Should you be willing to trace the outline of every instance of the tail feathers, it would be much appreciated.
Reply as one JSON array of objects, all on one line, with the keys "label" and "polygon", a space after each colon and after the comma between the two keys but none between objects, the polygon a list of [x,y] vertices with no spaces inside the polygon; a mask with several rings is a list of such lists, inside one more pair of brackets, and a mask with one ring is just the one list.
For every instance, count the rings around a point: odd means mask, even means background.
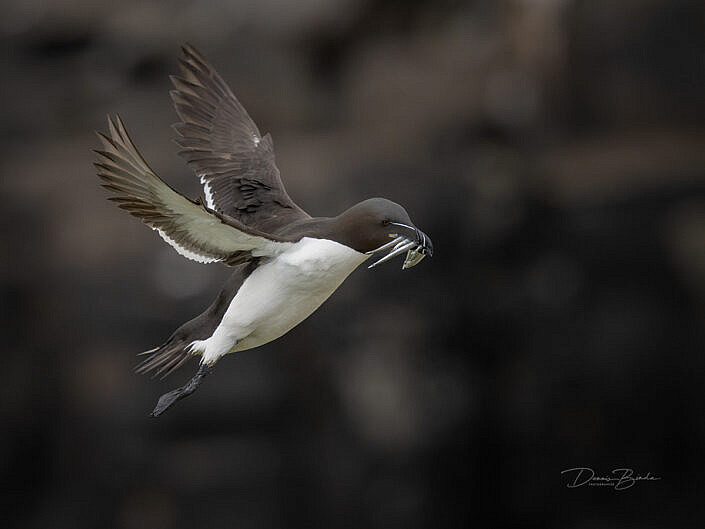
[{"label": "tail feathers", "polygon": [[146,374],[153,371],[153,379],[159,376],[163,379],[187,362],[193,355],[188,346],[183,341],[170,339],[166,343],[159,347],[141,353],[137,356],[150,355],[135,367],[135,372],[139,374]]}]

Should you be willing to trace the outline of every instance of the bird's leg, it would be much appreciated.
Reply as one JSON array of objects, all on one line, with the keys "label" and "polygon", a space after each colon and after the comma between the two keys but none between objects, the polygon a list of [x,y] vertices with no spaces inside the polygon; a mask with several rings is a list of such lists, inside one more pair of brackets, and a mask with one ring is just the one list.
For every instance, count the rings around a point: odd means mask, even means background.
[{"label": "bird's leg", "polygon": [[204,363],[200,365],[200,366],[195,376],[184,385],[177,389],[162,395],[153,411],[150,415],[152,417],[157,417],[162,414],[177,401],[190,395],[198,388],[203,378],[209,374],[212,369],[212,365]]}]

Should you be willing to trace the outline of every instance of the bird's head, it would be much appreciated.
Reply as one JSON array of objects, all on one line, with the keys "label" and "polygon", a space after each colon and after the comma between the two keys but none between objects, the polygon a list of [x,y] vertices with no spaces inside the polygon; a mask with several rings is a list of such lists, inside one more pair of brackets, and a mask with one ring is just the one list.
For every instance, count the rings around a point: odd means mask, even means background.
[{"label": "bird's head", "polygon": [[359,203],[345,211],[336,219],[350,245],[359,252],[371,255],[383,253],[383,257],[368,267],[371,268],[405,252],[407,253],[402,269],[406,269],[416,265],[427,255],[431,256],[433,252],[433,246],[430,238],[414,225],[405,209],[401,206],[389,200],[381,198],[372,198]]}]

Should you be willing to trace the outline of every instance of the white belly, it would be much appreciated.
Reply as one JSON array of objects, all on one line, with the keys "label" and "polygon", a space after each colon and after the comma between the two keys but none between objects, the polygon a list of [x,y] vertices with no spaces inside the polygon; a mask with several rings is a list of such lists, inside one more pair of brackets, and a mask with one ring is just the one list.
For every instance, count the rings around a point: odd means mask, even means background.
[{"label": "white belly", "polygon": [[202,352],[204,362],[212,363],[226,353],[245,350],[267,343],[285,334],[311,314],[335,291],[350,273],[368,257],[346,246],[330,240],[304,238],[279,256],[260,266],[245,280],[230,304],[220,324],[209,339],[192,342],[192,350]]}]

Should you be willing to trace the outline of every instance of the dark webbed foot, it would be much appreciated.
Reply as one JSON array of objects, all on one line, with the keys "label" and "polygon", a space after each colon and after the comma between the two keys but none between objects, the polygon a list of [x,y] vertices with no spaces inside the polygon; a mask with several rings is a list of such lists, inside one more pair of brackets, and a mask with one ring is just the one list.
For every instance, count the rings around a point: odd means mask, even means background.
[{"label": "dark webbed foot", "polygon": [[156,406],[150,415],[150,417],[158,417],[168,409],[176,402],[192,394],[200,384],[203,378],[209,374],[212,368],[213,367],[206,364],[202,364],[199,369],[196,375],[183,386],[175,390],[169,392],[161,396]]}]

